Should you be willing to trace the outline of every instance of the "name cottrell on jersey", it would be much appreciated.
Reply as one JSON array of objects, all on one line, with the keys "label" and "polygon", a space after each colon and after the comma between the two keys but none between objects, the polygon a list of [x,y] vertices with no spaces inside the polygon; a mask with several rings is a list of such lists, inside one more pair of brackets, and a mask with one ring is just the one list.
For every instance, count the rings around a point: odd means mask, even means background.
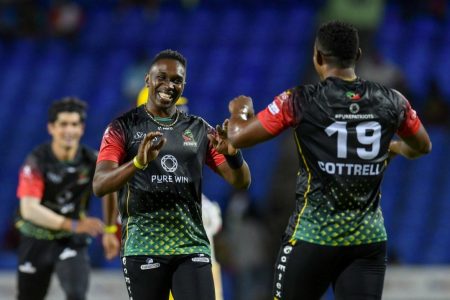
[{"label": "name cottrell on jersey", "polygon": [[398,92],[384,87],[378,84],[360,79],[353,81],[346,81],[336,78],[329,78],[317,84],[298,86],[287,91],[276,97],[268,107],[257,115],[265,130],[275,135],[288,127],[293,127],[299,159],[296,194],[296,208],[290,219],[285,235],[293,242],[300,240],[323,245],[340,246],[365,244],[383,241],[387,239],[380,203],[381,196],[380,187],[385,169],[389,162],[389,143],[396,132],[400,136],[406,136],[416,133],[421,123],[407,100]]},{"label": "name cottrell on jersey", "polygon": [[170,255],[200,253],[210,255],[210,248],[208,239],[202,223],[201,204],[201,187],[203,167],[205,163],[214,170],[225,161],[224,156],[216,151],[211,145],[206,135],[211,127],[208,123],[201,118],[177,111],[176,121],[171,120],[171,124],[165,124],[157,120],[146,111],[145,106],[139,106],[113,121],[105,131],[99,155],[98,161],[107,160],[113,161],[119,164],[132,160],[137,153],[139,145],[146,134],[152,131],[160,131],[167,140],[156,159],[150,162],[146,170],[137,170],[135,174],[119,192],[119,208],[122,221],[122,255]]}]

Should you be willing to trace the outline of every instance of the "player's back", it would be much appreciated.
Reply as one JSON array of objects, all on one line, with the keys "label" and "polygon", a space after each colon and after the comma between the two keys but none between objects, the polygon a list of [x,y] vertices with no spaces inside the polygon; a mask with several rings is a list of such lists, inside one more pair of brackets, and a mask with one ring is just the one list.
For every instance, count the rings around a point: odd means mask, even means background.
[{"label": "player's back", "polygon": [[322,242],[332,244],[347,244],[359,239],[353,234],[370,223],[373,229],[367,232],[372,238],[366,236],[359,242],[376,241],[385,239],[384,225],[379,207],[381,179],[389,158],[388,153],[389,143],[398,128],[403,109],[402,101],[396,92],[377,84],[359,79],[350,82],[335,78],[329,78],[315,85],[303,85],[292,90],[294,108],[299,119],[296,129],[296,140],[300,157],[300,169],[297,187],[298,208],[291,221],[290,229],[295,232],[300,216],[319,230],[327,228],[334,237],[328,240],[317,239]]}]

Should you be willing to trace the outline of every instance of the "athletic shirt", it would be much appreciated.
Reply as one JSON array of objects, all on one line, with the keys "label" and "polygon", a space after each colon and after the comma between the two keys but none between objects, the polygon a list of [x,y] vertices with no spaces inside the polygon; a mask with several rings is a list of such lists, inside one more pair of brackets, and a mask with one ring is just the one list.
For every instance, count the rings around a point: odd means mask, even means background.
[{"label": "athletic shirt", "polygon": [[135,174],[119,191],[119,209],[122,221],[122,256],[143,255],[171,255],[201,253],[210,255],[210,248],[208,238],[202,223],[201,190],[204,163],[216,171],[218,166],[225,161],[225,157],[214,149],[208,139],[207,134],[211,127],[206,121],[199,117],[180,112],[176,123],[171,126],[158,123],[149,115],[144,106],[139,106],[113,121],[107,128],[104,134],[99,155],[98,161],[108,160],[116,162],[120,165],[133,159],[137,154],[138,148],[142,140],[149,131],[160,131],[167,140],[155,160],[151,161],[145,170],[137,170]]},{"label": "athletic shirt", "polygon": [[407,100],[398,92],[378,84],[360,79],[353,81],[345,81],[332,77],[314,85],[303,85],[288,90],[276,97],[268,107],[257,115],[260,122],[269,133],[276,135],[288,127],[293,127],[296,144],[299,156],[299,169],[296,188],[296,208],[290,218],[286,231],[286,236],[292,242],[300,240],[317,244],[334,246],[368,244],[387,240],[380,204],[381,193],[380,188],[384,171],[389,161],[389,144],[394,134],[404,137],[415,134],[419,130],[421,122]]},{"label": "athletic shirt", "polygon": [[[41,199],[41,204],[60,215],[73,219],[79,219],[85,214],[92,191],[92,181],[95,170],[97,152],[83,145],[79,146],[75,159],[72,161],[61,161],[56,158],[48,142],[37,147],[29,154],[20,170],[17,192],[18,199],[27,196],[33,197]],[[73,235],[74,234],[66,231],[48,229],[34,224],[21,218],[20,212],[16,226],[22,234],[39,239],[55,239]]]}]

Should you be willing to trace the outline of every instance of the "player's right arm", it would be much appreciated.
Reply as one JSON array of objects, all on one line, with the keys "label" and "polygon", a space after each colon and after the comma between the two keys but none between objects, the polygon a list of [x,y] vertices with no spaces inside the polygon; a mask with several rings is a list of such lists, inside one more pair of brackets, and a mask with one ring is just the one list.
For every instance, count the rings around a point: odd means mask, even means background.
[{"label": "player's right arm", "polygon": [[[125,154],[125,135],[122,128],[117,122],[113,122],[108,127],[104,134],[98,157],[96,168],[93,181],[93,191],[96,196],[103,196],[107,194],[116,192],[130,180],[138,170],[146,168],[148,164],[158,156],[160,150],[166,142],[166,138],[162,138],[162,133],[158,132],[149,132],[143,139],[140,144],[137,155],[131,160],[127,162],[121,163]],[[154,142],[155,138],[159,138],[158,142]]]},{"label": "player's right arm", "polygon": [[54,230],[62,230],[80,233],[86,233],[92,236],[96,236],[101,233],[103,229],[103,225],[101,221],[95,218],[86,217],[82,219],[78,220],[71,219],[55,212],[42,204],[41,201],[44,194],[44,181],[41,172],[32,158],[29,158],[20,171],[19,179],[19,183],[17,191],[17,195],[20,200],[20,213],[22,218],[38,226]]},{"label": "player's right arm", "polygon": [[391,141],[389,148],[391,155],[401,155],[409,159],[414,159],[431,152],[432,146],[428,133],[414,110],[408,101],[403,95],[396,91],[395,91],[400,97],[404,105],[404,113],[397,134],[401,140],[395,140]]},{"label": "player's right arm", "polygon": [[71,219],[57,213],[42,205],[40,199],[35,197],[25,196],[20,199],[20,211],[22,218],[36,225],[53,230],[63,230],[76,233],[85,233],[94,237],[103,232],[103,224],[99,219],[90,217],[85,217],[79,220]]},{"label": "player's right arm", "polygon": [[292,107],[292,94],[288,91],[277,96],[274,100],[266,109],[255,115],[253,106],[252,99],[246,96],[240,96],[233,99],[229,104],[230,117],[228,124],[228,138],[230,142],[234,147],[239,148],[249,147],[256,144],[266,141],[276,136],[286,128],[295,125],[294,113]]},{"label": "player's right arm", "polygon": [[119,255],[120,244],[116,233],[118,229],[117,222],[118,213],[117,202],[117,193],[112,193],[108,194],[102,198],[103,218],[104,218],[105,228],[104,233],[102,239],[102,244],[104,248],[105,257],[110,260]]}]

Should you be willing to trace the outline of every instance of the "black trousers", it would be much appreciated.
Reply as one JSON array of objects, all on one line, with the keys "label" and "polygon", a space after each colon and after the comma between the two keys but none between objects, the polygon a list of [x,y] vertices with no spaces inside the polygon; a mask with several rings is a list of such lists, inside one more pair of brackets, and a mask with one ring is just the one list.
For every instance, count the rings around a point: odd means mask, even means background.
[{"label": "black trousers", "polygon": [[352,246],[325,246],[299,241],[294,246],[286,242],[281,246],[275,266],[275,273],[273,289],[274,299],[287,300],[319,300],[331,284],[333,288],[336,300],[370,300],[381,299],[386,268],[386,242]]},{"label": "black trousers", "polygon": [[130,299],[137,300],[165,300],[169,299],[169,293],[171,290],[175,300],[215,300],[214,284],[212,275],[211,262],[209,257],[202,254],[193,254],[191,255],[157,256],[130,256],[122,257],[122,263],[125,281]]},{"label": "black trousers", "polygon": [[47,293],[53,272],[55,272],[59,280],[60,284],[66,295],[66,300],[85,300],[89,284],[89,276],[90,266],[86,243],[80,242],[75,238],[70,238],[58,240],[41,240],[21,235],[21,238],[18,253],[18,300],[39,300],[44,299]]}]

